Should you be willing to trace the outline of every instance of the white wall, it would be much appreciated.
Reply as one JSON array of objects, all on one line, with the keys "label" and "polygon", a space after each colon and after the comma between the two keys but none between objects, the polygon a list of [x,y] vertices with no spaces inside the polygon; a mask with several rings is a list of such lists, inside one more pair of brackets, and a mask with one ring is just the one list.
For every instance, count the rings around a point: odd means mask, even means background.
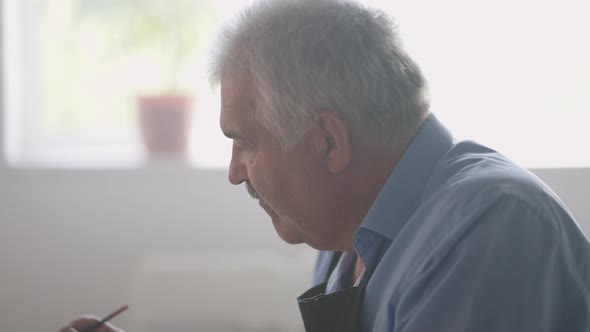
[{"label": "white wall", "polygon": [[[0,169],[0,331],[24,332],[56,330],[59,325],[79,314],[88,312],[103,315],[125,303],[137,304],[116,322],[125,328],[146,330],[146,312],[157,312],[162,320],[183,320],[192,309],[196,314],[204,309],[205,301],[218,305],[210,292],[197,300],[199,293],[190,292],[190,281],[175,279],[165,285],[166,271],[161,270],[152,277],[138,276],[138,271],[148,271],[158,262],[171,260],[175,257],[190,270],[185,276],[194,276],[195,287],[203,287],[198,267],[206,263],[194,261],[211,252],[259,252],[263,265],[274,266],[279,270],[291,267],[289,280],[283,280],[286,290],[282,294],[262,289],[259,298],[274,297],[277,316],[288,325],[298,318],[295,297],[307,285],[312,262],[312,252],[302,246],[288,246],[278,239],[268,219],[243,189],[229,186],[224,170],[213,171],[197,170],[171,163],[152,165],[142,169],[123,171],[68,171]],[[540,170],[534,171],[548,182],[569,206],[586,232],[590,234],[590,209],[587,204],[590,193],[590,169]],[[233,284],[237,299],[248,309],[263,301],[250,298]],[[162,284],[154,295],[137,294],[138,287]],[[175,304],[166,293],[182,294],[183,290],[188,296]],[[182,303],[186,303],[183,315],[176,315]],[[248,280],[236,280],[236,284],[248,285]],[[185,323],[178,321],[178,331]],[[220,264],[226,267],[231,263],[226,261]],[[153,307],[146,307],[146,302],[152,302]]]},{"label": "white wall", "polygon": [[[309,271],[312,262],[311,251],[301,246],[290,247],[278,239],[268,219],[242,188],[233,188],[226,181],[225,171],[197,171],[175,164],[149,166],[145,169],[128,171],[68,171],[2,170],[0,176],[0,331],[26,332],[56,330],[59,324],[87,312],[103,315],[123,304],[129,303],[137,269],[144,268],[151,255],[177,253],[184,255],[197,252],[259,251],[284,254],[285,259],[297,260],[303,252],[305,259],[291,296],[293,315],[298,317],[295,298],[309,282]],[[128,327],[133,314],[132,309],[116,322]],[[257,300],[241,298],[245,305],[252,306]],[[185,261],[187,267],[195,264],[190,261]],[[195,303],[194,299],[186,299],[186,303]],[[236,280],[245,286],[249,282]]]}]

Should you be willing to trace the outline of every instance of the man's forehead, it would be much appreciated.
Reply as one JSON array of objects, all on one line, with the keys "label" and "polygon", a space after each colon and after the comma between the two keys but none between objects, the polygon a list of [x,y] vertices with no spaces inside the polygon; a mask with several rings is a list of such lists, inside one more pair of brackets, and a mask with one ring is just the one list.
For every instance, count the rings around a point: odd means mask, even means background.
[{"label": "man's forehead", "polygon": [[249,72],[240,70],[224,74],[221,81],[221,108],[220,121],[221,129],[225,131],[236,131],[239,129],[245,129],[251,121],[251,119],[254,115],[255,104],[254,97],[254,90],[251,76]]},{"label": "man's forehead", "polygon": [[221,81],[221,93],[222,103],[227,103],[254,104],[254,86],[252,76],[247,70],[236,70],[229,72],[223,74]]}]

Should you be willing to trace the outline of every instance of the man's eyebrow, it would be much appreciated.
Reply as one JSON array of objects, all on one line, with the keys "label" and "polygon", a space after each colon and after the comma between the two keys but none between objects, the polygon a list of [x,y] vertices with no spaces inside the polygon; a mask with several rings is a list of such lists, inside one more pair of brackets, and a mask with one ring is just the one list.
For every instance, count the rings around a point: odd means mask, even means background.
[{"label": "man's eyebrow", "polygon": [[222,108],[239,108],[244,107],[254,109],[256,109],[256,104],[254,100],[250,98],[246,101],[246,106],[232,105],[234,104],[225,105],[221,105]]}]

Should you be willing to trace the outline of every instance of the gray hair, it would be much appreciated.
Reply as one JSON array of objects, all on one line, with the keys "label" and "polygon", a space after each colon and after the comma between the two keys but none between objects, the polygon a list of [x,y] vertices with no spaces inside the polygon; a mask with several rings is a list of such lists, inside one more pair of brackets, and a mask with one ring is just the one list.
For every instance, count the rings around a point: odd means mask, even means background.
[{"label": "gray hair", "polygon": [[429,104],[426,94],[426,82],[415,62],[405,53],[397,37],[397,28],[387,14],[352,1],[328,0],[263,0],[250,5],[220,31],[216,46],[212,50],[209,67],[209,80],[212,87],[218,86],[224,73],[237,69],[246,69],[252,74],[256,92],[256,117],[281,143],[285,150],[291,149],[307,136],[316,121],[318,109],[329,109],[346,122],[353,136],[369,143],[399,148],[409,143],[428,113]]}]

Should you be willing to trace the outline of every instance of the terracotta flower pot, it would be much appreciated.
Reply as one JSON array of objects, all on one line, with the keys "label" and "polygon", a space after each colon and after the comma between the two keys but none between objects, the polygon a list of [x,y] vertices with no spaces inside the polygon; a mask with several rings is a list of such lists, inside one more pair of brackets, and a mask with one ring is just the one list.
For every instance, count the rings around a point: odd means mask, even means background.
[{"label": "terracotta flower pot", "polygon": [[142,136],[147,155],[152,158],[184,158],[186,154],[187,150],[191,127],[192,117],[192,102],[189,97],[180,95],[165,95],[161,96],[147,96],[138,98],[138,109],[139,123]]}]

